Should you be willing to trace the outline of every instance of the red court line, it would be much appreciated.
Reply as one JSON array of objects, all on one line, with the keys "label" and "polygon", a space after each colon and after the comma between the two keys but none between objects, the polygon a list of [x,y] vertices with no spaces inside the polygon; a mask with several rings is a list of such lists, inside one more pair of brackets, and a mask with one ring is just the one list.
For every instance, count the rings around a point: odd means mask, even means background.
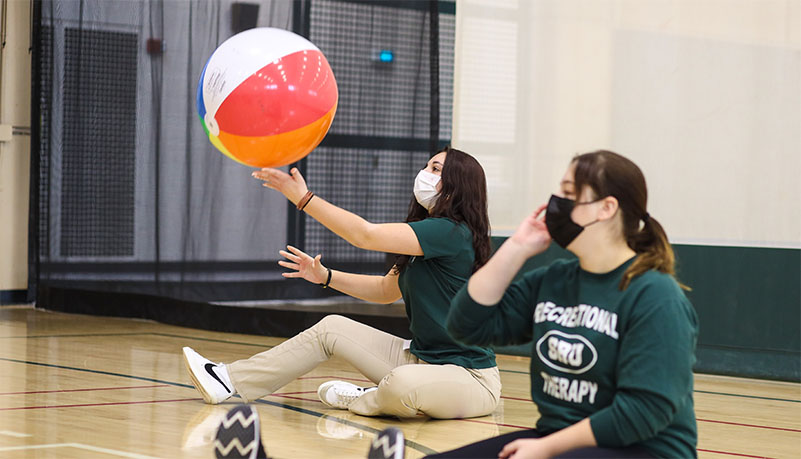
[{"label": "red court line", "polygon": [[532,402],[532,400],[531,399],[511,397],[507,396],[501,396],[502,399],[506,399],[513,400],[521,401]]},{"label": "red court line", "polygon": [[734,453],[721,451],[702,449],[698,448],[697,451],[701,452],[705,452],[718,454],[735,456],[742,457],[754,458],[763,459],[776,459],[771,457],[762,455],[758,456],[744,454],[738,453]]},{"label": "red court line", "polygon": [[723,421],[715,420],[701,419],[697,419],[697,421],[715,423],[724,424],[747,427],[777,430],[795,432],[801,432],[801,430],[797,429],[788,428],[784,428],[769,426],[755,425],[739,423]]},{"label": "red court line", "polygon": [[[724,424],[736,426],[756,428],[775,430],[794,432],[798,432],[801,433],[801,429],[786,428],[770,426],[748,424],[716,420],[704,419],[697,418],[697,421],[704,422]],[[522,401],[531,401],[531,400],[513,397],[501,396],[502,399],[506,399]]]},{"label": "red court line", "polygon": [[305,394],[316,393],[316,391],[300,391],[296,392],[292,392],[278,393],[269,394],[272,395],[280,395],[278,396],[285,395],[294,395]]},{"label": "red court line", "polygon": [[[316,393],[316,391],[301,391],[299,392],[291,392],[283,393],[277,394],[279,393],[270,394],[273,395],[279,396],[290,395]],[[504,396],[501,396],[501,399],[505,399],[514,400],[518,401],[531,402],[531,399],[520,398]],[[305,379],[326,378],[330,377],[306,377],[297,379]],[[353,378],[349,378],[354,381],[358,381],[371,382],[368,380],[362,380]],[[349,379],[347,378],[339,378],[342,379]]]},{"label": "red court line", "polygon": [[186,399],[155,400],[128,402],[110,402],[106,403],[84,404],[60,405],[30,406],[5,408],[0,408],[0,411],[33,409],[56,408],[88,407],[101,406],[126,405],[173,402],[192,401],[196,401],[203,400],[200,398],[188,398]]},{"label": "red court line", "polygon": [[[715,420],[703,419],[698,418],[697,421],[702,422],[717,423],[738,426],[784,431],[797,432],[801,433],[801,430],[797,429],[768,426],[739,423]],[[298,392],[291,392],[276,394],[271,394],[271,395],[284,397],[286,396],[293,395],[308,394],[316,392],[314,391],[300,391]],[[531,402],[531,399],[517,398],[515,397],[501,396],[502,399],[506,399],[520,401]],[[528,427],[504,424],[497,424],[499,425],[508,427],[527,428],[534,428],[532,427]],[[294,397],[285,397],[288,398],[295,398],[300,400],[319,401],[317,400]],[[464,419],[464,421],[486,423],[490,422]]]},{"label": "red court line", "polygon": [[92,388],[77,389],[59,390],[32,391],[22,392],[12,392],[0,393],[0,395],[10,395],[31,394],[54,393],[70,392],[93,391],[115,390],[132,389],[145,388],[166,387],[170,386],[167,384],[161,384],[157,385],[136,386],[116,387]]},{"label": "red court line", "polygon": [[350,381],[365,382],[372,383],[372,381],[365,379],[354,378],[350,378],[338,376],[309,376],[307,377],[301,377],[296,379],[302,380],[313,379],[322,379],[341,380]]},{"label": "red court line", "polygon": [[287,395],[279,394],[271,394],[268,396],[274,396],[284,398],[293,399],[298,400],[315,402],[322,403],[320,400],[313,399],[300,397],[296,397]]}]

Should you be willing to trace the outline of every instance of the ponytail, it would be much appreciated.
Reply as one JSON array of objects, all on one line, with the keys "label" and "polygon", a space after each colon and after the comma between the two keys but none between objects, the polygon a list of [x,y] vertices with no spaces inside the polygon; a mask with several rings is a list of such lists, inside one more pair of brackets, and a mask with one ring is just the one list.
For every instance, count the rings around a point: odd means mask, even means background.
[{"label": "ponytail", "polygon": [[[675,277],[675,256],[662,225],[647,213],[647,189],[644,176],[638,166],[628,159],[616,153],[606,150],[597,151],[578,155],[572,160],[575,165],[574,185],[578,195],[585,186],[589,186],[597,197],[613,196],[618,200],[621,216],[623,236],[629,247],[637,253],[637,258],[625,271],[619,285],[620,290],[625,290],[634,278],[650,270],[655,270]],[[690,290],[688,286],[678,283],[683,289]]]},{"label": "ponytail", "polygon": [[[652,269],[675,277],[675,255],[664,230],[660,223],[646,213],[642,220],[644,222],[642,228],[627,237],[627,242],[630,248],[635,251],[638,255],[633,264],[629,266],[623,275],[619,285],[619,290],[625,290],[634,278]],[[690,291],[689,287],[679,282],[680,287]]]}]

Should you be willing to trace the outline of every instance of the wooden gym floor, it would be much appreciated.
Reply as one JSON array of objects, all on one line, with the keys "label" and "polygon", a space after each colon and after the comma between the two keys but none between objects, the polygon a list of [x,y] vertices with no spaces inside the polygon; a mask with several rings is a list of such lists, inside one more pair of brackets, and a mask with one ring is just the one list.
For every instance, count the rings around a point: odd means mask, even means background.
[{"label": "wooden gym floor", "polygon": [[[45,312],[26,306],[0,307],[0,457],[57,457],[62,458],[111,457],[143,458],[214,457],[210,444],[220,419],[236,400],[217,406],[205,405],[192,386],[181,359],[181,347],[187,345],[217,362],[243,358],[281,342],[279,338],[210,332],[139,321]],[[421,418],[402,421],[390,418],[367,418],[325,408],[316,396],[317,385],[328,379],[345,379],[366,385],[368,381],[345,363],[333,360],[256,403],[261,421],[261,431],[268,454],[277,458],[365,458],[369,440],[380,430],[392,424],[401,428],[407,437],[406,457],[414,458],[517,429],[533,426],[538,414],[529,397],[528,358],[499,356],[503,385],[503,402],[493,415],[475,419],[440,421]],[[703,458],[767,457],[772,458],[801,457],[801,385],[797,384],[701,375],[697,375],[695,397],[699,431],[699,456]]]}]

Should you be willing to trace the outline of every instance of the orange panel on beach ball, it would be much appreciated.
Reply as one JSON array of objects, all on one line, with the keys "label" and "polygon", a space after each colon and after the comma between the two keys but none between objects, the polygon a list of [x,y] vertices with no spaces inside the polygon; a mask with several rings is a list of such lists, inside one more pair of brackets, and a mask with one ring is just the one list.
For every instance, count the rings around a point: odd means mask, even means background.
[{"label": "orange panel on beach ball", "polygon": [[296,162],[304,157],[321,142],[328,130],[333,119],[336,108],[336,104],[329,112],[310,124],[295,130],[269,136],[254,137],[250,136],[239,136],[221,131],[219,137],[221,143],[230,151],[237,160],[254,167],[278,167]]}]

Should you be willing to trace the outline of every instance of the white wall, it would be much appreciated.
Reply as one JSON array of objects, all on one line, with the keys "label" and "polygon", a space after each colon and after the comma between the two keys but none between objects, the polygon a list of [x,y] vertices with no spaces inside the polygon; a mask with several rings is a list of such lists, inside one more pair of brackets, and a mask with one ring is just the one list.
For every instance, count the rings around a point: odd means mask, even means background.
[{"label": "white wall", "polygon": [[[0,291],[27,289],[28,200],[29,167],[30,157],[30,136],[16,133],[9,142],[0,142]],[[28,51],[30,44],[30,3],[26,0],[7,0],[7,17],[5,25],[6,43],[0,64],[0,125],[10,125],[16,127],[15,132],[28,130],[30,121],[30,55]]]},{"label": "white wall", "polygon": [[607,147],[631,158],[643,169],[650,188],[649,211],[665,225],[672,242],[727,245],[801,247],[801,0],[462,0],[458,3],[454,133],[454,144],[477,156],[488,172],[493,235],[509,234],[526,214],[548,199],[573,154]]}]

